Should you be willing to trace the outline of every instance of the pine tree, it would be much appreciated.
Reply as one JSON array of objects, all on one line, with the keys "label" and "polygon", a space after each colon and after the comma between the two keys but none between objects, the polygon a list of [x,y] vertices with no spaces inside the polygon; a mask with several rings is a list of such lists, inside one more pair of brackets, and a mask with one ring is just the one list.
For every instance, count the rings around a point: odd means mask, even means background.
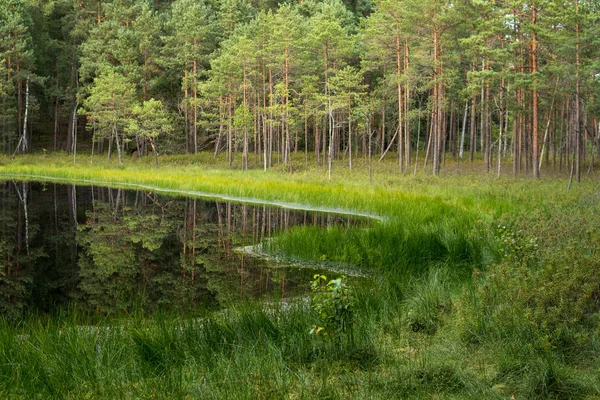
[{"label": "pine tree", "polygon": [[83,112],[87,114],[90,122],[94,124],[95,128],[95,136],[100,139],[109,138],[109,149],[108,156],[110,160],[112,146],[114,140],[117,150],[119,163],[123,162],[122,154],[124,150],[125,143],[127,139],[125,135],[127,128],[131,126],[131,122],[133,110],[135,103],[135,88],[132,82],[122,74],[109,70],[104,70],[99,76],[95,78],[89,90],[89,95],[83,102]]},{"label": "pine tree", "polygon": [[331,98],[330,75],[343,65],[350,49],[350,43],[347,31],[342,24],[343,18],[346,14],[344,5],[338,1],[330,1],[322,4],[321,11],[308,21],[308,30],[306,46],[312,50],[314,57],[320,65],[319,75],[323,76],[323,103],[327,111],[328,163],[328,178],[331,178],[336,139],[335,132],[336,122]]},{"label": "pine tree", "polygon": [[161,136],[167,135],[173,132],[173,122],[168,113],[165,109],[161,101],[153,99],[149,99],[140,104],[133,105],[131,109],[132,118],[130,118],[126,127],[126,132],[131,136],[142,136],[151,146],[155,161],[155,167],[158,168],[158,154],[156,146],[157,139]]},{"label": "pine tree", "polygon": [[25,115],[29,112],[24,100],[29,100],[29,83],[33,74],[32,70],[33,66],[34,56],[32,41],[30,31],[32,23],[27,7],[21,0],[1,0],[0,5],[0,55],[3,66],[3,74],[0,80],[3,94],[0,112],[2,119],[2,138],[4,150],[10,152],[18,151],[23,152],[27,149],[30,140],[25,136],[27,131]]}]

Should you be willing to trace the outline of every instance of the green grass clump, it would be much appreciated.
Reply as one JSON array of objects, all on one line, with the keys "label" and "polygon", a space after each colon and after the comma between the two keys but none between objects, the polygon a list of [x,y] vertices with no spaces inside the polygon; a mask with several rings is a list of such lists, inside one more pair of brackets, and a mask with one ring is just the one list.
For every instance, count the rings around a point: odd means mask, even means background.
[{"label": "green grass clump", "polygon": [[273,253],[306,260],[354,264],[373,278],[369,283],[354,288],[353,340],[334,345],[308,334],[317,321],[308,300],[239,307],[195,318],[172,314],[129,314],[108,319],[74,312],[54,317],[33,316],[20,322],[0,319],[0,398],[350,398],[473,399],[592,399],[600,397],[600,282],[598,244],[600,240],[600,188],[594,175],[566,192],[567,176],[533,180],[518,178],[493,179],[473,166],[446,168],[442,176],[398,175],[395,162],[376,163],[372,182],[367,169],[358,160],[352,172],[336,162],[331,183],[323,167],[304,166],[303,160],[294,160],[295,172],[229,169],[224,160],[205,155],[160,157],[161,167],[154,171],[149,160],[127,161],[123,166],[83,154],[74,168],[64,155],[37,155],[0,160],[0,176],[24,176],[36,179],[94,180],[114,185],[139,185],[199,196],[203,193],[270,202],[290,207],[319,208],[376,216],[370,223],[350,228],[297,227],[276,237],[264,247]]},{"label": "green grass clump", "polygon": [[[260,305],[251,305],[198,319],[183,319],[177,315],[159,314],[148,320],[137,314],[122,320],[112,320],[109,324],[79,325],[71,315],[67,321],[58,317],[48,324],[41,324],[39,319],[33,318],[17,328],[0,323],[0,352],[2,359],[0,366],[0,386],[5,397],[42,398],[89,397],[95,398],[182,397],[193,396],[223,398],[269,397],[276,394],[291,393],[301,390],[295,377],[296,373],[307,373],[320,380],[329,374],[328,361],[340,362],[338,369],[369,370],[375,366],[377,357],[372,335],[363,335],[351,344],[334,346],[314,339],[308,332],[314,317],[301,302],[282,309],[280,304],[268,309]],[[78,322],[83,323],[88,319],[83,315]]]}]

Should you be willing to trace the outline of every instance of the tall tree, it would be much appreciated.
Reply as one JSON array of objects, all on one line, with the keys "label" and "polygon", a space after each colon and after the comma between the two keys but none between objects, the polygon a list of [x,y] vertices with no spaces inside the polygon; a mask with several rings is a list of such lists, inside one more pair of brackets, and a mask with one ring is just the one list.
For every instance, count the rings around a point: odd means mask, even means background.
[{"label": "tall tree", "polygon": [[208,66],[208,56],[215,48],[214,35],[215,23],[214,12],[208,5],[192,0],[178,0],[172,4],[171,14],[168,23],[168,30],[169,34],[166,38],[165,55],[164,59],[169,68],[177,68],[181,81],[181,88],[183,92],[183,98],[180,105],[183,110],[185,122],[186,151],[195,154],[198,150],[198,86],[203,72]]},{"label": "tall tree", "polygon": [[362,76],[360,72],[354,68],[349,66],[337,72],[331,79],[330,84],[331,89],[334,94],[332,104],[334,109],[340,109],[347,113],[347,129],[348,133],[347,142],[347,150],[349,158],[349,169],[352,170],[352,163],[353,121],[356,117],[357,112],[353,108],[360,100],[364,94],[364,86],[362,83]]},{"label": "tall tree", "polygon": [[173,131],[173,122],[168,113],[165,109],[161,101],[153,99],[149,99],[140,104],[133,105],[131,110],[132,118],[128,120],[129,124],[125,128],[128,134],[133,137],[142,136],[151,146],[155,162],[155,167],[158,168],[158,152],[156,146],[157,139],[161,136],[169,134]]},{"label": "tall tree", "polygon": [[340,1],[331,0],[323,3],[319,13],[309,20],[307,39],[307,45],[312,51],[317,60],[321,60],[320,74],[323,78],[324,105],[327,111],[328,161],[328,178],[331,179],[332,170],[335,147],[335,119],[334,110],[332,104],[329,76],[344,64],[345,59],[348,55],[350,43],[347,29],[342,25],[343,17],[347,15],[345,7]]},{"label": "tall tree", "polygon": [[[1,0],[0,5],[0,55],[4,73],[0,78],[2,93],[2,102],[0,114],[2,115],[2,134],[3,146],[6,151],[23,151],[27,148],[28,140],[25,136],[28,130],[25,125],[25,117],[28,111],[25,101],[29,99],[29,85],[33,66],[34,56],[32,40],[30,30],[32,23],[26,4],[19,0]],[[18,138],[19,148],[13,148]]]},{"label": "tall tree", "polygon": [[84,109],[81,111],[87,114],[91,123],[95,125],[95,134],[100,138],[109,138],[109,149],[108,156],[110,159],[113,142],[115,142],[118,155],[119,164],[123,162],[122,154],[124,149],[126,138],[125,133],[131,122],[133,107],[135,103],[135,88],[132,82],[124,76],[111,70],[107,70],[106,72],[102,72],[94,81],[89,91],[89,95],[83,102]]},{"label": "tall tree", "polygon": [[408,63],[408,41],[409,29],[407,25],[411,22],[406,18],[407,10],[403,1],[395,0],[377,0],[375,4],[375,11],[366,19],[362,33],[363,38],[367,44],[366,49],[368,58],[379,61],[374,65],[380,68],[384,66],[385,72],[390,73],[394,76],[397,100],[398,161],[401,173],[410,162],[410,133],[405,127],[403,114],[408,112],[409,107],[408,103],[409,95],[407,87],[402,87],[406,80],[405,67]]}]

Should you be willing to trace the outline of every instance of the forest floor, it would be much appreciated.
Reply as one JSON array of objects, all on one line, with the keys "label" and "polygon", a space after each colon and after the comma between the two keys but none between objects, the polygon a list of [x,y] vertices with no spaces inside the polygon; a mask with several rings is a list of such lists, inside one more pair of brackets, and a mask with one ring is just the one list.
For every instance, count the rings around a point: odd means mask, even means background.
[{"label": "forest floor", "polygon": [[250,159],[251,170],[229,167],[224,159],[213,160],[211,153],[194,156],[161,156],[158,170],[151,159],[127,159],[123,165],[91,155],[78,155],[76,167],[68,154],[36,154],[14,158],[0,157],[0,176],[6,179],[64,180],[78,183],[141,187],[188,195],[222,195],[308,207],[341,209],[384,217],[370,230],[357,232],[294,230],[279,237],[276,250],[304,258],[323,258],[356,264],[372,270],[378,284],[354,290],[352,330],[333,333],[329,341],[308,333],[318,316],[304,305],[266,311],[259,304],[236,309],[227,315],[208,316],[202,321],[189,321],[173,315],[131,316],[118,322],[121,329],[85,331],[74,328],[89,323],[85,315],[61,317],[51,321],[30,316],[18,324],[0,320],[0,396],[8,398],[54,397],[59,398],[451,398],[545,399],[600,398],[600,189],[598,164],[568,190],[569,173],[542,169],[542,178],[512,177],[510,164],[504,164],[501,177],[486,172],[481,162],[447,162],[438,177],[421,170],[401,174],[395,161],[373,163],[371,174],[368,161],[357,159],[351,171],[344,160],[335,162],[331,182],[325,166],[318,166],[311,155],[307,165],[303,154],[295,155],[292,166],[277,166],[265,172]]}]

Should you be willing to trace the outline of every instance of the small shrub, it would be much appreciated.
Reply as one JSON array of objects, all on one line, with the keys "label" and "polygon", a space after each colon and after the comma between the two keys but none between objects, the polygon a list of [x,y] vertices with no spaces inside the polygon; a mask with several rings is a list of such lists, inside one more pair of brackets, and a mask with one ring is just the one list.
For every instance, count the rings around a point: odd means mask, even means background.
[{"label": "small shrub", "polygon": [[520,263],[529,266],[535,261],[538,247],[538,237],[526,235],[522,230],[515,230],[505,225],[499,225],[497,231],[499,251],[502,256],[510,263]]},{"label": "small shrub", "polygon": [[327,276],[316,274],[311,284],[311,288],[314,294],[311,306],[317,315],[318,323],[311,329],[310,333],[318,336],[328,341],[330,340],[336,343],[340,343],[342,338],[349,334],[352,339],[352,330],[355,300],[355,296],[351,288],[347,285],[345,276],[327,282]]}]

